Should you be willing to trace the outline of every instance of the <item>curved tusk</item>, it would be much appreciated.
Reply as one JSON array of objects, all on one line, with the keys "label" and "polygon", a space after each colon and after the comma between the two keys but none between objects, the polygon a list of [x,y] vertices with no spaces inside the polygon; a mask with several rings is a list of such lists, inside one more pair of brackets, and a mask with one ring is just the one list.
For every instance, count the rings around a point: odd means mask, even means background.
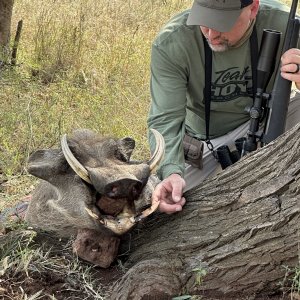
[{"label": "curved tusk", "polygon": [[87,171],[84,167],[75,157],[71,151],[68,145],[67,140],[67,136],[68,135],[64,134],[61,139],[61,145],[62,151],[67,161],[70,166],[74,171],[77,175],[85,181],[91,184],[91,180],[90,179]]},{"label": "curved tusk", "polygon": [[164,155],[165,151],[165,142],[163,136],[156,130],[151,128],[150,130],[151,130],[154,135],[156,143],[156,147],[154,152],[152,156],[148,162],[147,162],[150,168],[151,173],[155,169],[162,159]]},{"label": "curved tusk", "polygon": [[86,206],[85,209],[90,216],[94,219],[96,220],[102,225],[113,232],[118,235],[121,235],[125,233],[132,228],[135,224],[136,223],[134,217],[127,217],[119,219],[109,219],[104,217],[100,219],[99,216],[94,213],[89,209]]},{"label": "curved tusk", "polygon": [[141,213],[138,215],[134,217],[135,223],[139,222],[147,217],[151,214],[156,211],[159,206],[160,202],[158,201],[153,201],[151,205],[152,206],[146,209]]},{"label": "curved tusk", "polygon": [[104,226],[114,232],[115,234],[120,235],[124,234],[128,231],[135,225],[135,221],[133,217],[131,218],[128,217],[117,220],[107,219],[105,217],[104,222]]},{"label": "curved tusk", "polygon": [[93,212],[89,208],[85,207],[86,212],[94,219],[96,220],[100,220],[99,216]]},{"label": "curved tusk", "polygon": [[114,219],[104,217],[100,217],[89,209],[90,208],[85,207],[85,209],[90,216],[94,219],[96,220],[102,225],[116,234],[119,235],[125,234],[128,231],[136,224],[142,220],[143,220],[151,214],[156,211],[158,207],[160,202],[158,201],[152,201],[151,207],[148,208],[139,214],[135,216],[129,217],[116,218]]},{"label": "curved tusk", "polygon": [[84,208],[87,212],[92,218],[96,220],[102,225],[113,232],[118,235],[122,235],[128,231],[136,224],[147,217],[151,214],[156,211],[159,205],[159,201],[153,201],[151,207],[148,208],[138,215],[137,216],[118,218],[120,219],[113,219],[102,217],[104,218],[99,218],[99,216],[86,207]]}]

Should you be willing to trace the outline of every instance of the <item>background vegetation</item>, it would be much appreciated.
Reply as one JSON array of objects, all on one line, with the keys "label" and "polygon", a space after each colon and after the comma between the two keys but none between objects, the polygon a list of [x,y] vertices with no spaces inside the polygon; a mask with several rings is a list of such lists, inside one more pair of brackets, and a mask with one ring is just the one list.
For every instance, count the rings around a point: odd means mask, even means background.
[{"label": "background vegetation", "polygon": [[32,178],[18,175],[26,175],[26,162],[30,153],[39,148],[46,148],[58,145],[61,134],[80,127],[93,129],[104,135],[122,136],[133,136],[137,142],[136,156],[145,156],[148,152],[146,133],[146,118],[150,102],[149,83],[149,66],[151,43],[161,26],[174,14],[190,6],[192,0],[130,0],[126,1],[116,0],[59,0],[15,0],[12,30],[13,35],[18,21],[23,19],[23,28],[18,53],[18,66],[14,68],[4,67],[0,69],[0,179],[0,208],[30,191]]},{"label": "background vegetation", "polygon": [[[151,42],[161,27],[172,15],[191,6],[193,0],[109,0],[30,0],[16,0],[13,13],[12,32],[12,39],[19,20],[23,20],[23,28],[18,51],[18,66],[13,68],[5,65],[0,68],[0,209],[32,191],[34,179],[26,173],[26,162],[31,152],[37,149],[57,146],[62,133],[68,133],[77,128],[90,128],[102,134],[122,137],[131,136],[137,140],[136,156],[140,158],[148,154],[148,145],[146,135],[146,118],[150,102],[149,83]],[[291,0],[281,0],[289,5]]]},{"label": "background vegetation", "polygon": [[[61,134],[70,132],[76,128],[83,127],[93,129],[104,135],[123,136],[133,136],[137,142],[136,157],[144,157],[148,152],[148,145],[146,135],[146,118],[150,103],[149,82],[149,70],[151,43],[161,26],[174,14],[191,6],[192,0],[39,0],[15,0],[12,30],[14,34],[18,20],[23,20],[23,29],[18,52],[18,67],[0,66],[0,211],[16,202],[31,192],[36,180],[26,173],[26,162],[30,153],[36,149],[54,147],[58,145]],[[94,282],[90,276],[93,269],[75,260],[74,255],[70,255],[70,244],[62,244],[62,256],[56,257],[57,253],[37,247],[33,242],[35,233],[30,230],[11,228],[7,232],[15,232],[14,237],[8,241],[0,226],[0,289],[0,299],[3,292],[8,292],[19,297],[12,299],[44,299],[45,293],[38,289],[30,296],[26,290],[29,281],[46,280],[49,269],[60,280],[70,280],[67,291],[78,291],[82,297],[77,298],[71,293],[71,299],[105,299],[98,281]],[[299,294],[299,271],[297,268],[292,290]],[[47,290],[47,299],[55,299],[51,291]],[[6,291],[8,286],[13,291]]]}]

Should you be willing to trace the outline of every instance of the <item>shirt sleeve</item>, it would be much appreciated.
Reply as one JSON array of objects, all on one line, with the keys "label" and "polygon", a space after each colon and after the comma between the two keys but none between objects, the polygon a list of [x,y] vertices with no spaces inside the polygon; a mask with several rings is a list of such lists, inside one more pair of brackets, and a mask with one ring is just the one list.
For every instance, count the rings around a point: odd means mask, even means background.
[{"label": "shirt sleeve", "polygon": [[[187,77],[187,70],[178,64],[178,57],[175,55],[168,55],[167,51],[154,44],[152,48],[151,59],[151,85],[150,85],[152,101],[148,117],[148,127],[158,130],[164,137],[166,146],[165,155],[157,171],[158,176],[163,179],[174,173],[180,174],[182,177],[184,172],[184,163],[183,144],[182,142],[185,131],[186,101]],[[155,141],[151,135],[149,141],[152,152],[155,147]]]}]

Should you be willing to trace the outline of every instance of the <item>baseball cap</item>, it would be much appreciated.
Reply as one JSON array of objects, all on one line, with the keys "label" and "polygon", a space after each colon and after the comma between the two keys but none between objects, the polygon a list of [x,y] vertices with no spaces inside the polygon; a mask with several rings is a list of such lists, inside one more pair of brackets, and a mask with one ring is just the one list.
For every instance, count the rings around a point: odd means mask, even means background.
[{"label": "baseball cap", "polygon": [[243,8],[253,3],[253,0],[195,0],[194,2],[187,20],[187,25],[199,25],[214,29],[220,32],[227,32],[231,30],[241,13]]}]

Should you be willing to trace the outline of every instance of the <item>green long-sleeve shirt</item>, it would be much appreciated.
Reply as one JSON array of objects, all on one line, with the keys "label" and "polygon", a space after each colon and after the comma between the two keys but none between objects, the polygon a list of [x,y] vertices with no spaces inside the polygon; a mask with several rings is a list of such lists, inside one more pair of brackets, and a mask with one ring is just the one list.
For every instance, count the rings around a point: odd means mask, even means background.
[{"label": "green long-sleeve shirt", "polygon": [[[200,26],[186,26],[186,20],[190,11],[184,11],[171,19],[162,29],[152,44],[151,67],[151,91],[152,101],[148,119],[148,127],[157,129],[164,137],[166,144],[166,150],[165,157],[158,170],[158,175],[162,179],[173,173],[184,174],[184,160],[182,140],[185,132],[202,139],[206,139],[205,128],[204,95],[205,74],[204,65],[205,61],[204,48]],[[212,89],[210,119],[209,130],[211,139],[226,134],[249,120],[249,113],[244,109],[252,104],[252,75],[251,66],[250,43],[249,38],[239,48],[232,48],[224,52],[213,52],[212,67]],[[281,31],[284,35],[287,22],[289,9],[275,0],[265,0],[260,2],[260,6],[256,21],[256,26],[259,46],[262,37],[263,29],[271,29]],[[282,36],[278,53],[278,63],[284,36]],[[150,142],[151,149],[155,148],[154,141],[151,137]],[[274,79],[275,71],[268,87],[269,91]]]}]

